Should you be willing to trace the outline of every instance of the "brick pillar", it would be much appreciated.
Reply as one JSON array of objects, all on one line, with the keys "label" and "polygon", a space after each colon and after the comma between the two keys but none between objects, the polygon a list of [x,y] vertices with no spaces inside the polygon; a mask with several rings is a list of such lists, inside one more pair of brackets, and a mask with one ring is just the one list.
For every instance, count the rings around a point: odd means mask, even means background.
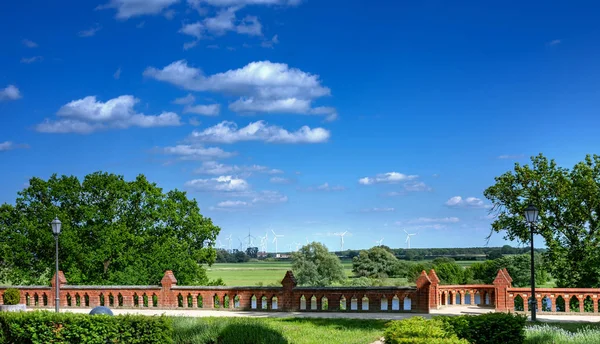
[{"label": "brick pillar", "polygon": [[293,289],[297,286],[297,282],[292,272],[293,271],[288,270],[281,283],[283,288],[283,291],[281,297],[278,301],[278,307],[282,310],[289,311],[298,310],[293,308],[293,294],[294,296]]},{"label": "brick pillar", "polygon": [[[177,308],[178,304],[177,295],[172,289],[172,287],[177,285],[177,281],[172,271],[168,269],[161,280],[161,289],[158,296],[159,298],[159,304],[166,308]],[[140,305],[143,303],[140,295]]]},{"label": "brick pillar", "polygon": [[593,307],[594,313],[598,313],[598,301],[597,297],[594,297],[597,295],[593,295],[591,298],[593,303]]},{"label": "brick pillar", "polygon": [[436,309],[440,308],[441,304],[439,289],[439,285],[440,281],[434,269],[431,269],[428,275],[428,277],[431,283],[430,288],[429,309]]},{"label": "brick pillar", "polygon": [[[55,283],[56,285],[56,273],[52,276],[51,283],[51,292],[49,296],[48,294],[48,307],[52,306],[53,307],[55,306],[56,290]],[[66,285],[67,281],[64,275],[63,271],[59,270],[58,272],[59,284],[59,289]],[[61,290],[59,290],[60,305],[62,306],[64,301],[65,306],[66,304],[66,300],[67,299],[63,300],[66,296]],[[42,304],[42,301],[40,301],[40,304]]]},{"label": "brick pillar", "polygon": [[411,297],[412,301],[412,311],[419,313],[429,313],[430,309],[429,304],[430,306],[431,281],[427,275],[425,271],[422,271],[416,282],[416,288],[417,286],[416,294],[414,298]]},{"label": "brick pillar", "polygon": [[512,279],[505,268],[498,271],[498,272],[493,284],[495,288],[494,293],[495,297],[494,300],[495,310],[499,312],[506,312],[512,309],[512,305],[509,304],[508,290],[511,286]]},{"label": "brick pillar", "polygon": [[578,295],[579,303],[579,309],[580,313],[584,313],[584,307],[585,295]]},{"label": "brick pillar", "polygon": [[460,303],[461,305],[465,305],[465,295],[464,291],[459,292],[460,294]]},{"label": "brick pillar", "polygon": [[330,294],[326,297],[328,297],[329,309],[329,311],[338,311],[340,308],[340,301],[341,295],[334,294]]}]

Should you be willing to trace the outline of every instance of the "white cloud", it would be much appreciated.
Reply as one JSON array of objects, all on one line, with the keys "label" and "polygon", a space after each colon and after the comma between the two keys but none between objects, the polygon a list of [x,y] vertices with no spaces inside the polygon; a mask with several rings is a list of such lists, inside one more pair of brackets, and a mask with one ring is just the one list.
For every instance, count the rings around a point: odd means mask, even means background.
[{"label": "white cloud", "polygon": [[236,28],[236,32],[240,34],[244,34],[252,36],[262,36],[262,25],[256,16],[246,16]]},{"label": "white cloud", "polygon": [[288,178],[281,177],[277,177],[277,176],[275,177],[271,177],[269,181],[272,183],[277,184],[288,184],[292,182],[292,180]]},{"label": "white cloud", "polygon": [[311,108],[312,101],[307,99],[290,98],[280,99],[266,99],[242,98],[230,104],[229,109],[235,112],[242,113],[254,113],[258,112],[263,113],[290,113],[297,114],[320,115],[328,115],[327,120],[332,120],[337,118],[337,111],[331,107],[323,107]]},{"label": "white cloud", "polygon": [[417,192],[430,191],[433,189],[427,185],[423,182],[411,181],[413,182],[408,182],[404,184],[404,190],[410,192]]},{"label": "white cloud", "polygon": [[34,48],[38,47],[38,45],[37,43],[27,39],[23,39],[22,41],[23,45],[29,48]]},{"label": "white cloud", "polygon": [[231,177],[232,176],[219,176],[219,177],[208,179],[197,179],[186,182],[185,186],[192,190],[202,192],[225,192],[244,191],[249,190],[250,186],[244,179]]},{"label": "white cloud", "polygon": [[121,72],[121,68],[119,67],[115,73],[113,74],[113,78],[118,80],[119,79],[120,79]]},{"label": "white cloud", "polygon": [[6,141],[4,142],[0,142],[0,152],[12,150],[22,148],[29,148],[29,145],[23,144],[16,144],[10,141]]},{"label": "white cloud", "polygon": [[235,200],[229,200],[218,203],[215,207],[211,207],[210,210],[231,211],[245,209],[266,204],[278,204],[288,202],[288,197],[276,191],[261,191],[257,192],[253,191],[249,191],[245,192],[233,192],[228,194],[242,197],[251,198],[247,201]]},{"label": "white cloud", "polygon": [[181,98],[177,98],[173,101],[171,102],[174,104],[183,105],[187,105],[192,104],[195,102],[195,98],[192,94],[188,94],[187,96]]},{"label": "white cloud", "polygon": [[209,105],[188,105],[184,108],[183,112],[186,113],[190,113],[207,116],[218,116],[220,112],[220,104],[213,104]]},{"label": "white cloud", "polygon": [[25,58],[26,57],[21,58],[20,62],[22,63],[29,64],[44,60],[42,56],[33,56],[35,57]]},{"label": "white cloud", "polygon": [[373,213],[390,212],[394,212],[395,210],[395,208],[391,207],[374,207],[372,208],[364,208],[360,210],[360,212],[365,213]]},{"label": "white cloud", "polygon": [[[420,230],[429,229],[439,230],[447,228],[447,226],[442,224],[427,224],[423,225],[414,225],[406,227],[404,228],[408,231],[416,231]],[[401,221],[397,221],[399,222],[395,222],[395,224],[401,226],[405,226],[405,223]]]},{"label": "white cloud", "polygon": [[322,184],[317,186],[311,186],[304,189],[306,191],[321,191],[325,192],[338,191],[344,191],[346,187],[339,185],[330,185],[330,184],[326,182]]},{"label": "white cloud", "polygon": [[193,126],[199,126],[201,123],[197,118],[193,117],[189,119],[189,124]]},{"label": "white cloud", "polygon": [[275,44],[278,44],[279,42],[278,35],[274,35],[271,40],[266,40],[261,43],[261,46],[265,48],[273,48]]},{"label": "white cloud", "polygon": [[460,221],[460,219],[456,217],[433,218],[422,217],[418,217],[420,218],[413,219],[408,221],[407,223],[410,224],[431,223],[456,223]]},{"label": "white cloud", "polygon": [[513,160],[520,159],[524,157],[524,154],[518,154],[514,155],[504,154],[506,155],[502,155],[498,156],[498,159],[504,159]]},{"label": "white cloud", "polygon": [[116,18],[121,19],[126,19],[137,16],[146,15],[155,15],[160,13],[165,9],[180,1],[178,0],[110,0],[109,4],[98,6],[97,9],[102,9],[113,8],[117,10]]},{"label": "white cloud", "polygon": [[444,204],[449,207],[464,208],[489,208],[490,206],[485,204],[483,200],[475,197],[468,197],[463,199],[461,196],[455,196],[448,199]]},{"label": "white cloud", "polygon": [[89,133],[99,130],[111,128],[125,129],[131,127],[139,127],[146,128],[153,127],[176,126],[180,125],[180,117],[176,114],[172,112],[165,112],[156,116],[150,116],[135,112],[134,107],[140,100],[130,95],[123,95],[104,102],[98,101],[95,96],[88,96],[82,99],[72,101],[58,109],[57,115],[60,119],[54,121],[46,120],[36,126],[36,130],[40,132],[51,133],[78,133],[82,134]]},{"label": "white cloud", "polygon": [[563,42],[559,39],[554,39],[556,40],[553,40],[547,43],[548,46],[554,46],[558,45]]},{"label": "white cloud", "polygon": [[[213,17],[207,17],[202,21],[198,21],[194,23],[184,24],[179,32],[196,38],[196,41],[203,38],[208,33],[219,36],[226,34],[227,32],[234,31],[238,33],[253,36],[262,36],[262,25],[256,16],[247,16],[239,22],[235,14],[241,7],[229,7],[229,8],[221,10]],[[189,49],[191,47],[190,43],[186,43]]]},{"label": "white cloud", "polygon": [[79,37],[91,37],[95,35],[96,33],[102,29],[102,26],[98,24],[96,24],[90,28],[86,30],[79,31],[78,34]]},{"label": "white cloud", "polygon": [[0,89],[0,101],[16,100],[21,98],[22,96],[19,90],[16,86],[12,85],[8,85],[5,89]]},{"label": "white cloud", "polygon": [[204,25],[206,29],[218,35],[224,35],[227,31],[235,30],[235,23],[236,17],[235,12],[239,9],[235,7],[232,7],[227,9],[219,11],[215,17],[204,18]]},{"label": "white cloud", "polygon": [[295,5],[299,4],[302,0],[199,0],[187,0],[191,4],[197,4],[203,2],[213,6],[225,7],[230,6],[260,5]]},{"label": "white cloud", "polygon": [[[220,148],[216,147],[190,146],[192,145],[178,145],[174,146],[161,148],[157,149],[164,154],[177,156],[181,160],[205,160],[227,158],[236,154],[228,152]],[[227,171],[222,173],[228,173]]]},{"label": "white cloud", "polygon": [[196,40],[194,41],[184,43],[183,48],[184,50],[188,50],[198,45],[199,40]]},{"label": "white cloud", "polygon": [[170,9],[170,10],[165,11],[163,15],[167,20],[172,20],[175,16],[177,12],[174,10]]},{"label": "white cloud", "polygon": [[202,38],[204,29],[205,29],[203,24],[199,22],[188,24],[183,25],[183,27],[178,31],[181,33],[192,36],[198,39]]},{"label": "white cloud", "polygon": [[312,129],[308,126],[304,126],[294,132],[290,132],[278,126],[271,126],[263,121],[259,121],[248,124],[247,126],[239,129],[234,122],[224,121],[214,126],[201,131],[193,131],[189,139],[193,141],[203,142],[234,143],[244,141],[261,141],[271,143],[322,143],[327,141],[330,136],[330,132],[322,128],[316,128]]},{"label": "white cloud", "polygon": [[220,163],[213,161],[204,161],[200,167],[193,171],[198,174],[219,175],[234,174],[238,175],[249,176],[253,173],[258,173],[277,174],[284,172],[276,169],[269,169],[268,167],[259,165],[244,165],[240,166],[236,165],[228,165]]},{"label": "white cloud", "polygon": [[394,172],[385,173],[379,174],[373,177],[366,177],[359,179],[359,183],[363,185],[370,185],[382,183],[397,183],[405,181],[411,181],[419,177],[416,175],[407,175],[402,173]]},{"label": "white cloud", "polygon": [[218,202],[217,207],[222,208],[234,208],[245,207],[249,205],[249,203],[248,202],[240,201],[229,201]]}]

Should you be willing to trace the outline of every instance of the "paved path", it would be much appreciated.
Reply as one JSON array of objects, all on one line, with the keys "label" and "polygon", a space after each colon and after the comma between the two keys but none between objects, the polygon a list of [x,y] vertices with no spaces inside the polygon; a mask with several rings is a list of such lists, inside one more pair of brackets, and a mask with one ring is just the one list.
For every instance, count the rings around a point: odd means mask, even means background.
[{"label": "paved path", "polygon": [[[427,318],[437,315],[451,315],[480,314],[493,312],[493,309],[480,308],[476,307],[450,307],[437,310],[432,310],[430,314],[398,313],[371,313],[317,312],[269,312],[235,311],[199,310],[193,310],[183,309],[179,310],[145,309],[114,309],[113,314],[118,315],[123,314],[158,315],[196,317],[236,317],[275,318],[291,317],[306,318],[337,318],[398,320],[416,316],[422,316]],[[600,316],[570,315],[547,315],[538,315],[538,320],[549,322],[600,322]],[[89,313],[91,309],[63,309],[62,312],[85,313]]]}]

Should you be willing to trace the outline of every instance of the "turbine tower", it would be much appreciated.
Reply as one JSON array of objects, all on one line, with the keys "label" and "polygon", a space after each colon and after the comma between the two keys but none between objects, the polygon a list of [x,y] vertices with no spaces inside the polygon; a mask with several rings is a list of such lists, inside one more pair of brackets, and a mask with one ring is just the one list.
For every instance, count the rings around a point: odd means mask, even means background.
[{"label": "turbine tower", "polygon": [[333,234],[336,236],[340,236],[340,243],[341,251],[345,250],[344,249],[344,236],[347,235],[351,235],[351,233],[347,231],[343,232],[338,232]]},{"label": "turbine tower", "polygon": [[416,233],[408,233],[405,229],[404,231],[407,235],[405,243],[406,241],[407,245],[408,250],[409,249],[411,248],[410,245],[410,240],[411,236],[414,236],[418,234]]},{"label": "turbine tower", "polygon": [[228,242],[228,249],[230,253],[232,252],[232,248],[231,244],[232,240],[232,235],[230,234],[226,239]]},{"label": "turbine tower", "polygon": [[278,235],[272,230],[271,230],[273,234],[274,238],[273,237],[273,242],[275,245],[275,254],[279,253],[278,252],[278,238],[283,237],[283,235]]}]

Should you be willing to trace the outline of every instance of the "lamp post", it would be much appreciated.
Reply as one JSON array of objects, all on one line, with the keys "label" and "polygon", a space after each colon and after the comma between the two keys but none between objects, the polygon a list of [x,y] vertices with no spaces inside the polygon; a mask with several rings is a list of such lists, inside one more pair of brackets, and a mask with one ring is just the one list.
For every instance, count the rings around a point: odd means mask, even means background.
[{"label": "lamp post", "polygon": [[56,255],[55,263],[56,267],[55,277],[56,275],[55,288],[56,293],[55,298],[55,309],[58,314],[59,310],[59,304],[60,300],[59,293],[59,276],[58,253],[58,239],[61,229],[61,221],[56,218],[51,222],[52,231],[55,239]]},{"label": "lamp post", "polygon": [[537,303],[535,295],[535,279],[534,256],[534,226],[538,219],[539,212],[537,208],[530,204],[525,210],[525,216],[530,228],[531,254],[531,296],[529,300],[529,303],[531,311],[531,321],[536,321],[536,311]]}]

